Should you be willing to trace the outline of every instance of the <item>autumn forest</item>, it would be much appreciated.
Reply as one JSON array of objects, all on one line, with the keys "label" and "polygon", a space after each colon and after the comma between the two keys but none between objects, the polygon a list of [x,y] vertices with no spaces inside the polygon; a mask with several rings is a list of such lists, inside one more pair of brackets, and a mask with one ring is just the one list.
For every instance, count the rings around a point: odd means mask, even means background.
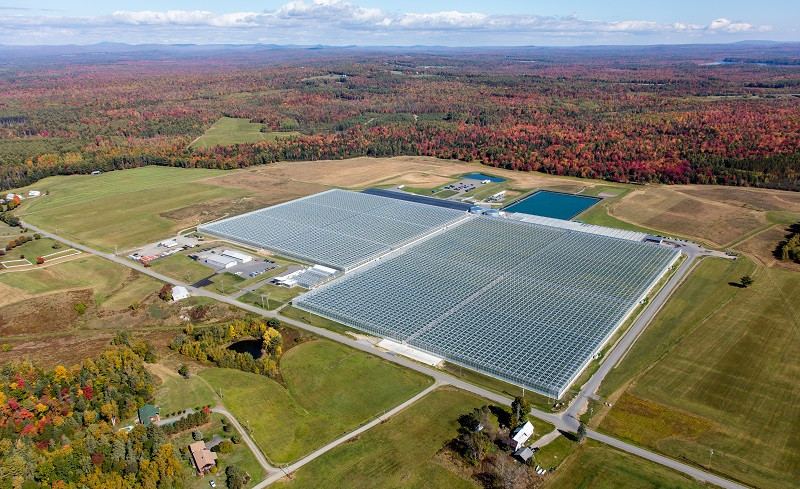
[{"label": "autumn forest", "polygon": [[[413,49],[402,52],[386,49],[297,49],[260,46],[198,49],[167,47],[118,50],[102,45],[66,54],[41,50],[16,57],[11,51],[0,71],[0,187],[14,188],[53,174],[84,173],[152,164],[229,169],[284,160],[337,159],[358,156],[424,155],[481,162],[491,166],[625,182],[703,183],[800,189],[800,50],[794,45],[738,44],[636,48]],[[222,116],[245,118],[262,125],[262,132],[289,134],[255,143],[201,148],[189,145]]]}]

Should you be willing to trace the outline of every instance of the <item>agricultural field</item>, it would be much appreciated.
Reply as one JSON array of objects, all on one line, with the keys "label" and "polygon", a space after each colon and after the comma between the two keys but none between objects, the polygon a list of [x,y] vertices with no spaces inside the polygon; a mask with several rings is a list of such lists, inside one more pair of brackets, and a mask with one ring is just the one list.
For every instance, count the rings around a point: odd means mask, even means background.
[{"label": "agricultural field", "polygon": [[280,365],[283,384],[255,374],[226,369],[213,368],[201,371],[199,375],[210,383],[217,392],[221,391],[223,402],[244,426],[250,425],[252,437],[267,457],[276,464],[289,463],[309,453],[410,398],[431,384],[431,379],[368,354],[322,339],[303,343],[286,350]]},{"label": "agricultural field", "polygon": [[618,219],[648,229],[656,229],[668,234],[691,238],[719,248],[733,245],[739,241],[774,224],[772,220],[775,210],[783,213],[784,220],[793,216],[800,220],[800,193],[780,190],[702,186],[664,186],[634,190],[609,207],[609,214]]},{"label": "agricultural field", "polygon": [[224,173],[216,170],[185,169],[151,166],[135,169],[105,173],[101,175],[60,176],[47,178],[34,185],[38,190],[49,191],[49,195],[24,201],[17,213],[23,221],[45,228],[65,237],[77,240],[105,251],[112,251],[156,241],[185,228],[197,225],[199,216],[193,215],[186,219],[169,219],[162,214],[196,204],[211,206],[244,196],[245,192],[199,182],[199,180]]},{"label": "agricultural field", "polygon": [[218,321],[238,317],[244,313],[213,303],[208,304],[206,299],[193,297],[179,303],[164,302],[156,296],[163,284],[157,280],[99,257],[82,255],[67,261],[21,271],[0,271],[0,331],[4,342],[14,347],[11,351],[0,353],[0,361],[15,359],[31,359],[46,366],[77,363],[105,349],[114,333],[123,328],[135,333],[147,332],[145,338],[154,342],[167,341],[173,334],[168,331],[184,323],[177,317],[181,312],[201,303],[207,304],[204,321]]},{"label": "agricultural field", "polygon": [[191,143],[190,148],[208,148],[218,146],[226,146],[235,144],[254,143],[278,138],[282,138],[299,135],[297,132],[261,132],[263,125],[258,123],[253,123],[248,119],[226,117],[222,117],[216,122],[201,136]]},{"label": "agricultural field", "polygon": [[[698,489],[708,487],[689,477],[664,467],[593,441],[589,440],[576,448],[572,453],[545,482],[541,487],[545,489],[602,489],[614,487],[640,488],[687,489]],[[544,455],[544,451],[537,453],[537,460]]]},{"label": "agricultural field", "polygon": [[433,391],[399,414],[347,443],[339,446],[301,468],[288,480],[277,483],[274,487],[290,489],[325,487],[393,488],[477,488],[476,484],[459,476],[438,461],[436,455],[447,442],[456,436],[457,416],[488,403],[484,399],[454,388],[446,387]]},{"label": "agricultural field", "polygon": [[[796,487],[800,482],[800,442],[796,428],[800,422],[800,395],[796,380],[800,374],[800,365],[788,360],[795,357],[800,323],[796,298],[800,292],[800,273],[757,265],[745,258],[734,261],[706,258],[696,268],[619,365],[604,381],[600,394],[609,398],[614,407],[595,414],[589,425],[643,446],[756,487]],[[738,282],[743,275],[751,275],[756,283],[743,289]]]}]

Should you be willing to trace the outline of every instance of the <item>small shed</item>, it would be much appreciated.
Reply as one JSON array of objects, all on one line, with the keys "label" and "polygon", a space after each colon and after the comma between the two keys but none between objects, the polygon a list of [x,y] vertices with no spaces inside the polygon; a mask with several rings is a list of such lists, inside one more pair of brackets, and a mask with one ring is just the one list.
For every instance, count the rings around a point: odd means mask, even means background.
[{"label": "small shed", "polygon": [[147,426],[153,422],[160,420],[160,411],[157,407],[152,404],[146,404],[138,409],[138,417],[139,421],[142,425]]},{"label": "small shed", "polygon": [[190,296],[189,292],[185,287],[181,286],[175,286],[172,290],[172,300],[177,301],[188,298]]},{"label": "small shed", "polygon": [[533,457],[535,452],[529,447],[521,447],[514,452],[514,456],[518,457],[520,459],[524,462],[526,462]]},{"label": "small shed", "polygon": [[521,448],[528,439],[532,436],[534,432],[534,427],[528,420],[526,423],[514,429],[511,433],[511,440],[509,444],[512,448],[517,449]]},{"label": "small shed", "polygon": [[28,192],[28,196],[31,197],[37,197],[41,196],[41,191],[35,190],[31,190]]}]

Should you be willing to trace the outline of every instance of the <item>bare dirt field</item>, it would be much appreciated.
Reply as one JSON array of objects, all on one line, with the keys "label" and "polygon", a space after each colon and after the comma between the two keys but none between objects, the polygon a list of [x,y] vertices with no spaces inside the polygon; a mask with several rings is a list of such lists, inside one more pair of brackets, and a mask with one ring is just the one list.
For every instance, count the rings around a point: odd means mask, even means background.
[{"label": "bare dirt field", "polygon": [[779,210],[800,213],[800,194],[781,191],[727,187],[675,186],[639,188],[610,206],[610,213],[617,218],[645,227],[700,240],[717,247],[727,246],[769,225],[767,211]]}]

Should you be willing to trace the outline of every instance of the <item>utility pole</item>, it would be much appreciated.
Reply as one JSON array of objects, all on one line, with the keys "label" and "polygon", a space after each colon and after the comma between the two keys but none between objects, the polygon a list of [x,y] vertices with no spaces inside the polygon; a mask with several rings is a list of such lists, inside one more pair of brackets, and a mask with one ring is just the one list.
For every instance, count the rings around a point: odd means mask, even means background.
[{"label": "utility pole", "polygon": [[709,454],[709,469],[711,466],[712,457],[714,453],[713,449],[710,449]]}]

